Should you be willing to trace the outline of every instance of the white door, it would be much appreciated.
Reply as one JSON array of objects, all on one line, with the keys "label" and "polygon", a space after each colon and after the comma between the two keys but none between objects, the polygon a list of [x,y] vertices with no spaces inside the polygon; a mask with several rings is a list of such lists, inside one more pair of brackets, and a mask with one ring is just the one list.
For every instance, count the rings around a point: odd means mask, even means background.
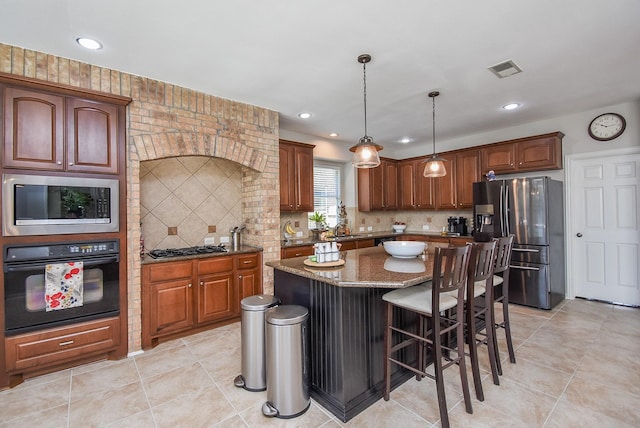
[{"label": "white door", "polygon": [[640,153],[627,154],[572,160],[569,175],[570,197],[569,202],[570,228],[567,232],[570,249],[570,267],[575,296],[631,305],[640,305],[640,270],[639,266],[640,244]]}]

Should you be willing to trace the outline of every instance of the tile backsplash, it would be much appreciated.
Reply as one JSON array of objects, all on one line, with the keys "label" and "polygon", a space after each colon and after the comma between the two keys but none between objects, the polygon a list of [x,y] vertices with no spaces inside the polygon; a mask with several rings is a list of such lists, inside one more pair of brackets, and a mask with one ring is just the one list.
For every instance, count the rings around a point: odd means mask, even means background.
[{"label": "tile backsplash", "polygon": [[[199,245],[204,245],[204,237],[213,238],[215,244],[220,244],[220,237],[229,237],[229,229],[242,224],[242,204],[241,200],[242,182],[242,166],[224,159],[201,156],[183,156],[140,162],[141,229],[147,251],[159,248],[172,248]],[[177,229],[175,234],[169,234],[171,228]]]}]

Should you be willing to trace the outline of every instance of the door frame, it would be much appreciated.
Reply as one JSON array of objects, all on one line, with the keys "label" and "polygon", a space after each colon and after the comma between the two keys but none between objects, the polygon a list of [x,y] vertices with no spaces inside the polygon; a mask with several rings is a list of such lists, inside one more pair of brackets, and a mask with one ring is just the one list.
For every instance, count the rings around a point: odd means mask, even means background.
[{"label": "door frame", "polygon": [[567,263],[565,272],[566,286],[565,298],[575,299],[576,295],[576,286],[573,271],[573,258],[571,241],[573,238],[573,229],[572,214],[575,208],[572,205],[572,193],[571,178],[578,161],[593,159],[609,159],[618,156],[640,154],[640,147],[624,148],[582,153],[565,156],[564,160],[565,168],[564,172],[565,190],[565,255]]}]

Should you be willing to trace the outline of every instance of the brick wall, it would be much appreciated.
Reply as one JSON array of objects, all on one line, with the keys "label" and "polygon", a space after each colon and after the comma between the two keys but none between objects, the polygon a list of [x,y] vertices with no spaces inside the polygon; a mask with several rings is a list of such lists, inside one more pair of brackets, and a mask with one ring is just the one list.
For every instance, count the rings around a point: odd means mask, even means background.
[{"label": "brick wall", "polygon": [[[126,178],[127,182],[128,313],[129,353],[141,349],[141,296],[139,246],[140,230],[140,161],[187,155],[213,156],[238,163],[243,166],[242,187],[242,215],[248,227],[244,239],[246,244],[260,246],[264,248],[264,261],[277,260],[280,252],[278,157],[279,118],[277,112],[209,95],[178,86],[93,65],[0,43],[0,71],[50,82],[130,97],[132,101],[127,110]],[[273,293],[273,270],[265,266],[263,283],[265,293]]]}]

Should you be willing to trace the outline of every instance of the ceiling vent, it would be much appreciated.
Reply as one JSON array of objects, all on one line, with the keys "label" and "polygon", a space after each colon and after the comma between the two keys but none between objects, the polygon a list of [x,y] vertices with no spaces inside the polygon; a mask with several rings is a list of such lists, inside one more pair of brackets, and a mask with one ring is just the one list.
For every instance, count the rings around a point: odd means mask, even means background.
[{"label": "ceiling vent", "polygon": [[506,61],[490,67],[489,68],[490,71],[500,78],[504,78],[522,72],[522,69],[518,66],[511,60]]}]

